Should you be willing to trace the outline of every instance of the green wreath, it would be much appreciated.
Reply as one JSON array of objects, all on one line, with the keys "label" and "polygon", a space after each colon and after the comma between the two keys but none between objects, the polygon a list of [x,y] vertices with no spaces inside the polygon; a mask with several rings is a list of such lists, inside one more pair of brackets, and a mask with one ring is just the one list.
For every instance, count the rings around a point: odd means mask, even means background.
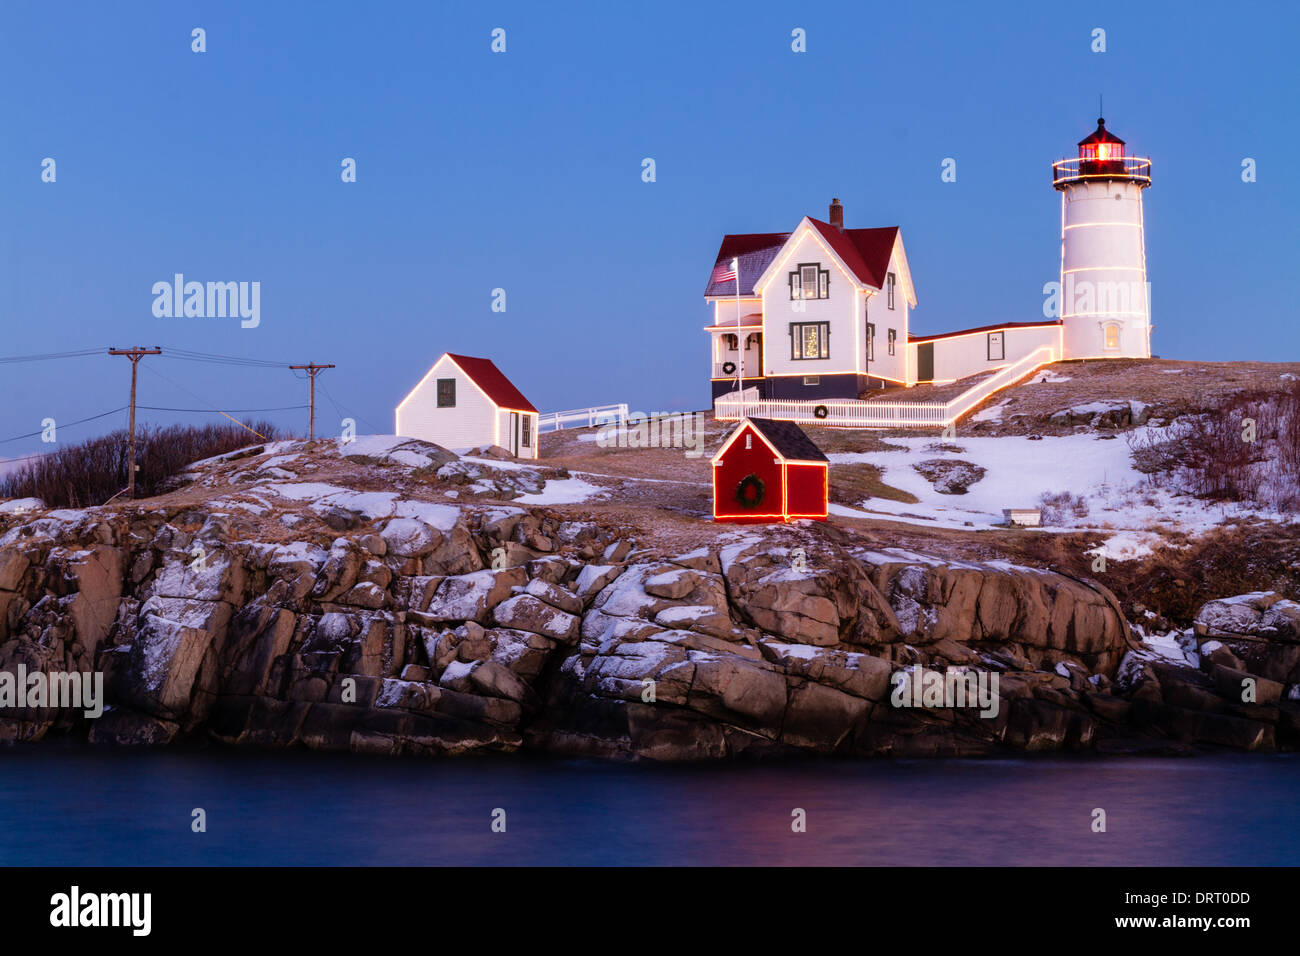
[{"label": "green wreath", "polygon": [[742,508],[749,509],[756,508],[763,502],[765,495],[765,485],[761,478],[755,474],[749,474],[739,482],[735,494],[736,501]]}]

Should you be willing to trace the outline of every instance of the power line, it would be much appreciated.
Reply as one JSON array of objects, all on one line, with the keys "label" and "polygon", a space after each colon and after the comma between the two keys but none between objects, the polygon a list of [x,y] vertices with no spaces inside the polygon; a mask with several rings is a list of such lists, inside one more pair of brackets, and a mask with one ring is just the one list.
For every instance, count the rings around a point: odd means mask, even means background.
[{"label": "power line", "polygon": [[185,361],[191,361],[222,365],[250,367],[273,368],[287,368],[291,363],[240,356],[233,356],[215,353],[209,353],[192,350],[166,348],[164,354],[169,357]]},{"label": "power line", "polygon": [[0,357],[0,364],[10,364],[51,360],[102,354],[105,347],[91,349],[37,354],[21,356],[10,356]]},{"label": "power line", "polygon": [[341,416],[346,412],[350,413],[352,417],[358,418],[369,427],[377,434],[384,434],[382,429],[374,425],[374,423],[345,407],[341,407],[339,403],[326,388],[322,385],[321,390],[333,405]]},{"label": "power line", "polygon": [[265,437],[256,431],[210,403],[201,397],[163,374],[155,369],[147,367],[147,370],[156,375],[197,400],[209,405],[210,410],[226,417],[236,424],[265,441]]},{"label": "power line", "polygon": [[[62,428],[66,428],[92,421],[126,410],[129,406],[121,406],[121,407],[76,421],[59,425],[56,422],[56,427]],[[44,428],[37,431],[23,435],[5,439],[0,439],[0,444],[2,444],[38,436],[43,434]]]},{"label": "power line", "polygon": [[[275,412],[273,411],[300,410],[308,407],[308,405],[298,405],[261,408],[229,409],[225,410],[234,413]],[[186,408],[151,406],[137,405],[139,409],[178,412],[211,413],[218,410],[211,408]]]}]

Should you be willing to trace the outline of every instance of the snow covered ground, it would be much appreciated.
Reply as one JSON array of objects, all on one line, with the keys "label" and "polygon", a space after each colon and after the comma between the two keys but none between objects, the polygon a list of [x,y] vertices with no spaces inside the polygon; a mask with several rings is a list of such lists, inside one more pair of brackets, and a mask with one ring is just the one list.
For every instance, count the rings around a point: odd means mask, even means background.
[{"label": "snow covered ground", "polygon": [[[876,498],[859,503],[862,510],[932,527],[986,527],[1004,522],[1003,508],[1038,508],[1041,495],[1065,493],[1083,498],[1088,513],[1075,515],[1070,509],[1055,529],[1091,529],[1116,531],[1104,545],[1108,559],[1122,560],[1150,553],[1151,546],[1160,540],[1159,527],[1195,533],[1209,529],[1230,517],[1254,514],[1282,521],[1285,517],[1233,505],[1213,504],[1148,486],[1143,475],[1132,467],[1129,445],[1122,436],[1105,440],[1093,432],[1074,435],[1033,439],[1023,436],[961,437],[954,440],[963,452],[936,452],[926,448],[937,441],[933,436],[890,438],[889,443],[903,445],[907,450],[831,454],[832,471],[837,463],[869,462],[881,468],[883,482],[917,496],[920,502],[912,504]],[[986,469],[987,474],[963,495],[943,495],[911,465],[931,458],[951,458],[972,462]],[[841,509],[836,513],[853,514],[853,509]]]},{"label": "snow covered ground", "polygon": [[605,495],[606,491],[578,477],[571,477],[566,479],[549,479],[541,492],[534,494],[525,494],[514,500],[518,503],[532,505],[552,505],[577,503]]}]

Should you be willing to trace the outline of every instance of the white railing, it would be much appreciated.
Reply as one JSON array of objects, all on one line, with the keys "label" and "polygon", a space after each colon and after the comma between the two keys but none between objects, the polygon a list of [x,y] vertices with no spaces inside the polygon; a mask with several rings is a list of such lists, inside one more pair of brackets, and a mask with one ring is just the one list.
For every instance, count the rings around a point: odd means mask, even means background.
[{"label": "white railing", "polygon": [[946,402],[902,401],[868,401],[847,399],[807,400],[759,400],[722,396],[714,401],[714,417],[720,420],[737,420],[743,415],[795,422],[804,425],[833,425],[843,427],[883,428],[900,427],[946,427],[973,409],[991,395],[1025,377],[1044,365],[1057,361],[1053,346],[1042,346]]},{"label": "white railing", "polygon": [[569,427],[593,427],[599,425],[624,422],[629,414],[629,406],[625,403],[621,403],[540,414],[538,427],[540,432],[554,431]]}]

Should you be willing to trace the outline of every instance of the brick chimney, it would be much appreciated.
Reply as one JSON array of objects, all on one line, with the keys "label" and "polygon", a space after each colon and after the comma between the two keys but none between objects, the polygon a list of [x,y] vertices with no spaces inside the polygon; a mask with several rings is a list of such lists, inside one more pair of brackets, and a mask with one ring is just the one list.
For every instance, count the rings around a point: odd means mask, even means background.
[{"label": "brick chimney", "polygon": [[829,223],[842,233],[844,231],[843,212],[843,206],[838,198],[833,198],[829,208]]}]

